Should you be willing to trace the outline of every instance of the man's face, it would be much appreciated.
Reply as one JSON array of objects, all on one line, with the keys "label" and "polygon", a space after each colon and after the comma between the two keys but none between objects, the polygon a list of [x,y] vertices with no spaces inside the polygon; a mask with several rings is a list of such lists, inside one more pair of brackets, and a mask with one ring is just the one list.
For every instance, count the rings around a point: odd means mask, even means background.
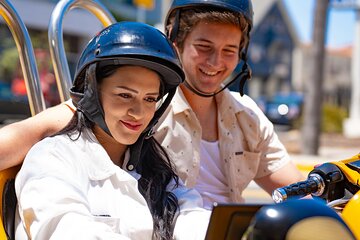
[{"label": "man's face", "polygon": [[180,52],[180,56],[186,76],[186,81],[197,90],[206,93],[214,93],[219,89],[221,84],[234,70],[239,60],[239,47],[241,39],[241,30],[236,26],[231,24],[207,22],[201,21],[194,28],[185,39],[182,52]]}]

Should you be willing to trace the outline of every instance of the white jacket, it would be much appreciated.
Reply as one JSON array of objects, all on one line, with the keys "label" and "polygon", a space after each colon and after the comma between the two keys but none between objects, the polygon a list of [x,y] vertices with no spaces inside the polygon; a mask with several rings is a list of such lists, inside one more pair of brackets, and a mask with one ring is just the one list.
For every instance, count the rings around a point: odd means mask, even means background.
[{"label": "white jacket", "polygon": [[[65,135],[46,138],[34,146],[28,154],[16,179],[15,187],[18,200],[18,209],[16,239],[27,239],[26,234],[32,239],[77,239],[107,239],[151,239],[153,222],[151,214],[145,200],[138,190],[137,181],[140,177],[136,172],[127,172],[114,164],[104,149],[97,141],[91,131],[86,134],[82,133],[80,138],[74,141]],[[174,239],[204,239],[210,215],[209,211],[202,209],[202,200],[199,194],[194,190],[186,188],[182,185],[173,191],[179,200],[180,212],[175,222]],[[124,164],[129,160],[128,152]]]}]

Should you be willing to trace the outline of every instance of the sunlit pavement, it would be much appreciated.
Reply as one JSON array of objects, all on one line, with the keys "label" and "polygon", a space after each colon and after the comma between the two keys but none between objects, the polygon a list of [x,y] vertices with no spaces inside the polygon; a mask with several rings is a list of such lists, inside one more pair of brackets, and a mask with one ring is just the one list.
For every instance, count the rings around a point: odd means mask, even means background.
[{"label": "sunlit pavement", "polygon": [[[244,197],[246,202],[249,203],[272,203],[273,201],[270,195],[262,189],[253,181],[252,181],[243,193],[243,197]],[[297,156],[290,156],[295,162],[299,170],[301,171],[305,178],[308,174],[313,168],[316,165],[322,162],[325,162],[325,160],[307,156],[307,157],[299,155],[295,155]]]},{"label": "sunlit pavement", "polygon": [[[334,138],[332,139],[322,139],[322,144],[319,149],[319,153],[318,156],[298,154],[301,134],[297,131],[287,131],[286,129],[276,128],[279,137],[289,152],[290,157],[306,178],[308,174],[316,165],[327,162],[339,161],[350,158],[360,152],[360,139],[344,139],[344,137],[324,136],[326,138]],[[273,202],[270,196],[255,183],[251,182],[247,188],[243,193],[243,197],[245,198],[246,202],[267,203]],[[294,149],[296,150],[294,154]]]}]

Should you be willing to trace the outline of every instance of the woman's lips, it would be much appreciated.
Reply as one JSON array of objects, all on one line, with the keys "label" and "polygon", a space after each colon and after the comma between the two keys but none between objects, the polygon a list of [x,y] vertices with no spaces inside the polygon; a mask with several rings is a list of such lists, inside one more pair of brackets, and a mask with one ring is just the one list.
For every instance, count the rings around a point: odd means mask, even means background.
[{"label": "woman's lips", "polygon": [[131,130],[136,131],[140,130],[140,129],[142,125],[143,124],[137,124],[129,122],[123,121],[121,121],[125,127],[126,127]]}]

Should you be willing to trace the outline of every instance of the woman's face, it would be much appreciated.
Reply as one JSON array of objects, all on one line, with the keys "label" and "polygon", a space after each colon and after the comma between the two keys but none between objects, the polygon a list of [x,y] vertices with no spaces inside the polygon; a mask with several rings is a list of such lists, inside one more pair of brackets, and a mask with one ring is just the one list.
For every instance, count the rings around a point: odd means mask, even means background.
[{"label": "woman's face", "polygon": [[111,134],[116,141],[122,144],[127,145],[135,143],[139,136],[147,126],[154,115],[156,108],[156,101],[159,97],[160,85],[160,77],[156,72],[143,67],[135,66],[124,66],[119,68],[110,76],[103,79],[100,88],[100,99],[105,115],[105,121]]}]

